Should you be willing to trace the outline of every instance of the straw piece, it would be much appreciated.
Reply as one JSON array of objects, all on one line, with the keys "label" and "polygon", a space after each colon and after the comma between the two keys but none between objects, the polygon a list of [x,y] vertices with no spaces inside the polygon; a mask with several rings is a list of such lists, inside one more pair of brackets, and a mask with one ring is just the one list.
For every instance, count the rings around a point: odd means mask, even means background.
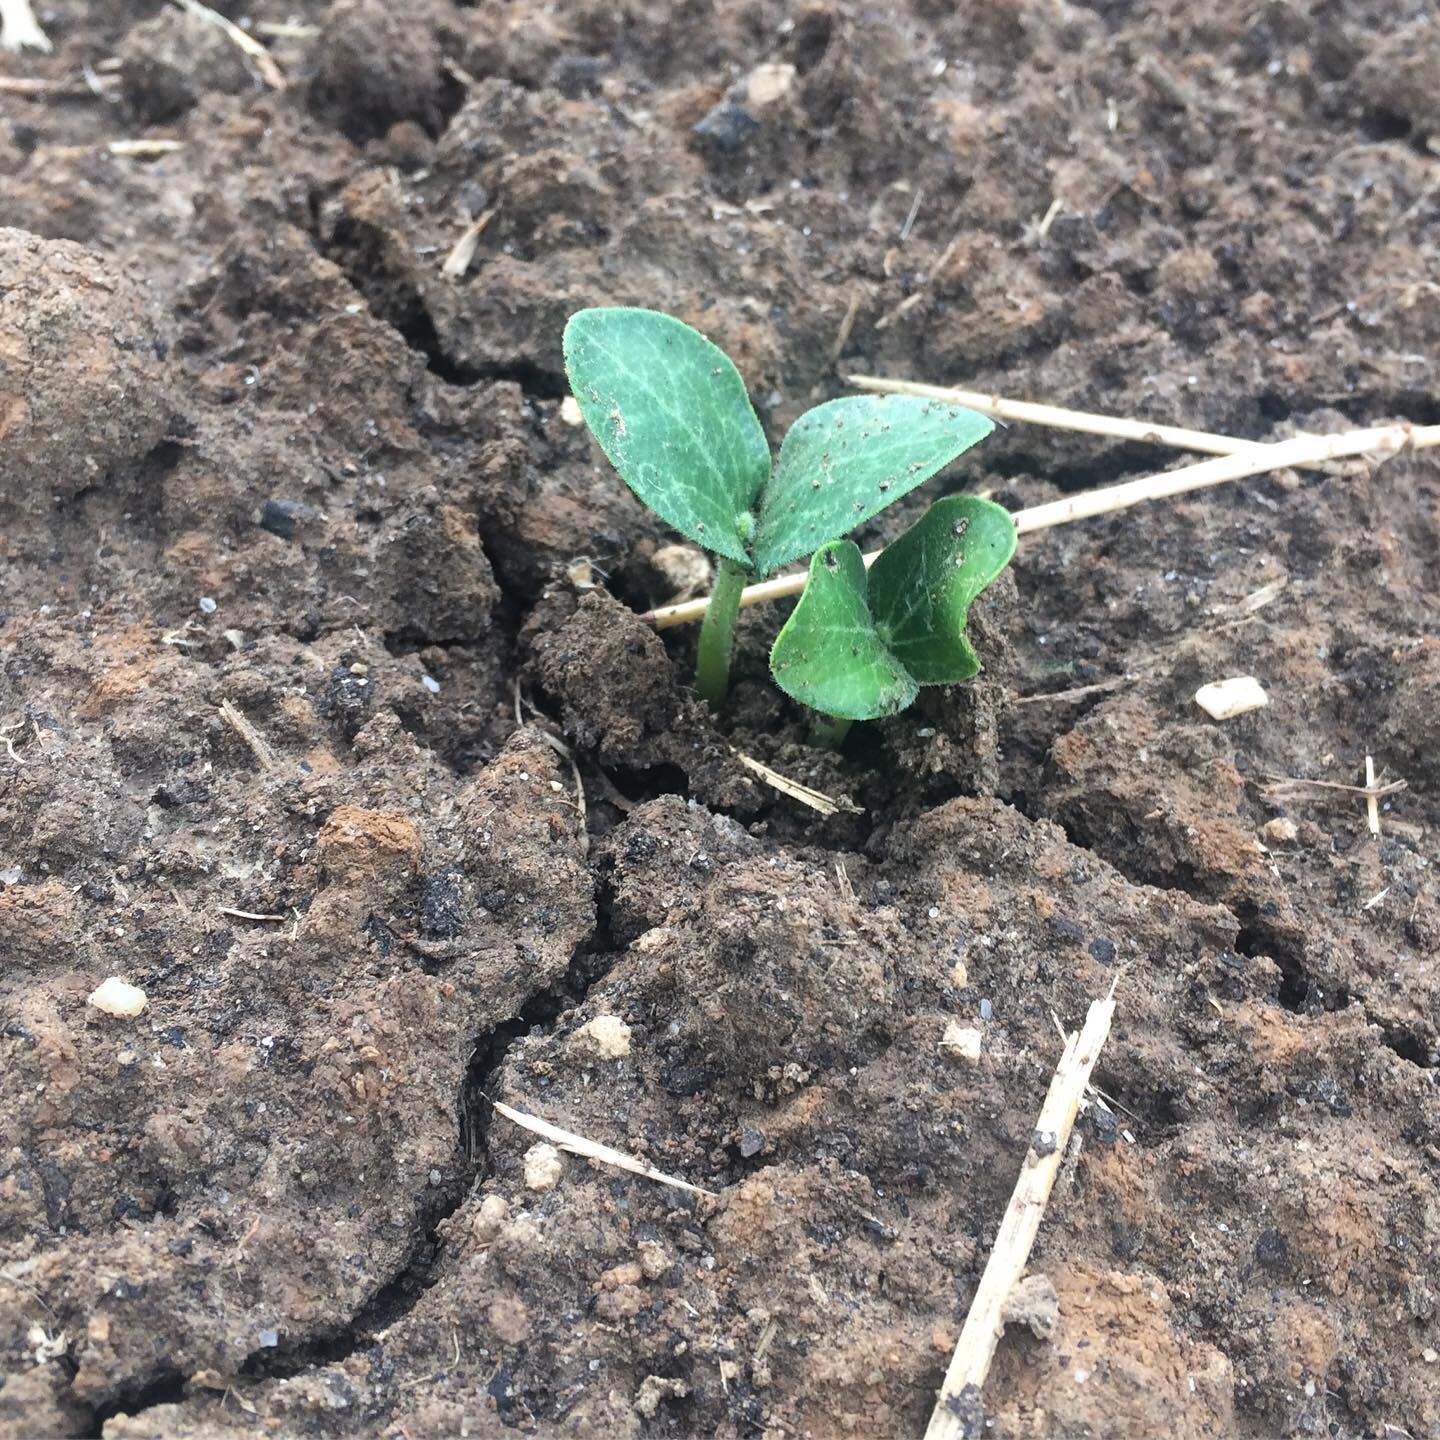
[{"label": "straw piece", "polygon": [[286,89],[286,78],[267,48],[235,23],[199,0],[172,0],[178,7],[199,18],[220,28],[237,48],[253,62],[255,69],[267,85],[276,90]]},{"label": "straw piece", "polygon": [[714,1193],[660,1171],[624,1153],[512,1108],[497,1100],[491,1102],[496,1111],[522,1128],[548,1139],[559,1148],[580,1156],[617,1167],[659,1183],[691,1193],[710,1196]]},{"label": "straw piece", "polygon": [[442,265],[442,272],[447,278],[458,279],[466,274],[475,255],[480,237],[498,211],[498,205],[487,209],[466,228],[450,251]]},{"label": "straw piece", "polygon": [[184,147],[183,142],[173,139],[147,138],[110,141],[106,148],[111,155],[121,158],[144,159],[154,158],[179,151]]},{"label": "straw piece", "polygon": [[864,813],[863,809],[847,799],[836,800],[822,792],[792,780],[742,752],[736,751],[736,756],[743,766],[755,774],[767,785],[827,817],[832,816],[842,811],[852,814]]},{"label": "straw piece", "polygon": [[980,1395],[1003,1329],[1005,1306],[1027,1263],[1091,1073],[1108,1035],[1115,1008],[1113,984],[1110,993],[1090,1006],[1082,1031],[1069,1035],[1038,1118],[1029,1149],[945,1377],[924,1440],[977,1440],[985,1431]]},{"label": "straw piece", "polygon": [[1037,424],[1049,428],[1100,435],[1118,439],[1162,444],[1209,454],[1226,455],[1256,448],[1262,443],[1192,429],[1073,410],[1044,404],[1012,400],[985,393],[902,380],[854,374],[844,377],[848,383],[860,389],[880,393],[915,395],[973,409],[1001,420]]}]

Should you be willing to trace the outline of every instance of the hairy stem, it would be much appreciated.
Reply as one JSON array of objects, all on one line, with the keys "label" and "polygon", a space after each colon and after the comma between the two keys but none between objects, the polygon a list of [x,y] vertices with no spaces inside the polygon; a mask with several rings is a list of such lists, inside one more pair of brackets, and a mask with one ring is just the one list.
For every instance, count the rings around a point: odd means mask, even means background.
[{"label": "hairy stem", "polygon": [[853,721],[845,718],[823,715],[817,715],[810,732],[811,743],[819,748],[839,749],[850,731]]},{"label": "hairy stem", "polygon": [[725,557],[718,557],[714,591],[704,617],[698,641],[696,687],[700,694],[715,711],[721,709],[728,692],[734,629],[741,598],[749,573],[747,568]]}]

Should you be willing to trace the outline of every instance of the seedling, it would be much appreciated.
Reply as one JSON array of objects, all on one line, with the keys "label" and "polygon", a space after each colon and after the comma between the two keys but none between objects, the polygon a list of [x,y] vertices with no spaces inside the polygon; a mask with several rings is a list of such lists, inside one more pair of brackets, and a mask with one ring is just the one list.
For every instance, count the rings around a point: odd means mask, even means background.
[{"label": "seedling", "polygon": [[744,585],[835,540],[918,486],[991,431],[993,422],[972,410],[913,396],[864,396],[831,401],[802,414],[784,437],[776,463],[738,371],[725,354],[695,330],[670,316],[644,309],[595,308],[573,314],[563,334],[567,376],[583,417],[612,464],[636,495],[667,524],[717,557],[715,586],[698,641],[697,689],[712,706],[720,706],[728,689],[734,626]]},{"label": "seedling", "polygon": [[866,568],[859,548],[847,539],[826,544],[812,557],[805,591],[774,643],[770,662],[774,680],[789,696],[834,719],[819,729],[819,737],[838,744],[852,722],[896,714],[913,702],[921,686],[960,683],[973,677],[982,667],[964,631],[971,602],[1001,573],[1013,555],[1017,538],[1013,517],[1000,506],[978,497],[961,495],[941,499]]}]

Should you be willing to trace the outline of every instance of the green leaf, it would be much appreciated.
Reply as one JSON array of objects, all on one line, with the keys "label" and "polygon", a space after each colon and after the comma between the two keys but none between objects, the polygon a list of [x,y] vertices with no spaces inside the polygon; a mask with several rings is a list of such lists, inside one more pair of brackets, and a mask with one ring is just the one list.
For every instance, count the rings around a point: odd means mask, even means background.
[{"label": "green leaf", "polygon": [[754,549],[756,571],[763,575],[843,535],[925,481],[992,430],[993,422],[976,412],[917,397],[896,395],[855,397],[828,402],[805,413],[793,425],[783,441],[776,470],[765,491]]},{"label": "green leaf", "polygon": [[769,446],[737,369],[726,355],[697,331],[670,316],[646,309],[616,308],[584,309],[570,317],[562,344],[568,378],[583,417],[611,463],[642,502],[683,535],[709,550],[748,566],[753,504],[770,476]]},{"label": "green leaf", "polygon": [[798,701],[825,714],[850,719],[870,719],[900,712],[912,702],[919,688],[897,658],[889,652],[874,625],[867,602],[865,569],[858,546],[848,540],[825,545],[812,557],[805,592],[775,641],[771,656],[772,676],[783,691]]},{"label": "green leaf", "polygon": [[868,601],[878,630],[889,650],[920,685],[957,683],[974,677],[981,665],[965,634],[968,610],[975,597],[1001,573],[1015,552],[1017,535],[1012,516],[999,505],[975,496],[945,497],[932,505],[919,521],[882,552],[871,568],[868,579]]}]

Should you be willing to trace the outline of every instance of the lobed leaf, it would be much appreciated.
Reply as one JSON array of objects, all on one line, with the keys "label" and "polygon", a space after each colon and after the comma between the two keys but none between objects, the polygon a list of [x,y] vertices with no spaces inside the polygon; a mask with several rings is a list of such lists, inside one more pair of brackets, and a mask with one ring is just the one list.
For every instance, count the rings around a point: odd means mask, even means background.
[{"label": "lobed leaf", "polygon": [[684,322],[651,310],[607,306],[574,313],[565,327],[563,346],[567,376],[583,418],[613,466],[642,502],[682,535],[709,550],[748,566],[753,504],[770,476],[770,449],[738,371],[725,353]]},{"label": "lobed leaf", "polygon": [[809,410],[796,421],[784,438],[775,472],[765,490],[754,547],[755,568],[761,576],[845,534],[929,478],[992,430],[994,423],[980,413],[915,396],[870,396],[839,399]]},{"label": "lobed leaf", "polygon": [[812,557],[806,587],[799,602],[777,637],[771,653],[771,674],[782,690],[800,702],[824,714],[850,719],[869,719],[900,712],[914,700],[918,688],[899,660],[887,649],[876,628],[867,603],[865,566],[857,545],[847,540],[825,545]]},{"label": "lobed leaf", "polygon": [[868,573],[868,595],[871,614],[887,647],[920,685],[952,684],[973,678],[981,665],[964,632],[971,602],[1002,572],[1015,552],[1017,536],[1013,518],[1002,506],[975,496],[959,495],[938,499],[917,522],[879,555]]}]

